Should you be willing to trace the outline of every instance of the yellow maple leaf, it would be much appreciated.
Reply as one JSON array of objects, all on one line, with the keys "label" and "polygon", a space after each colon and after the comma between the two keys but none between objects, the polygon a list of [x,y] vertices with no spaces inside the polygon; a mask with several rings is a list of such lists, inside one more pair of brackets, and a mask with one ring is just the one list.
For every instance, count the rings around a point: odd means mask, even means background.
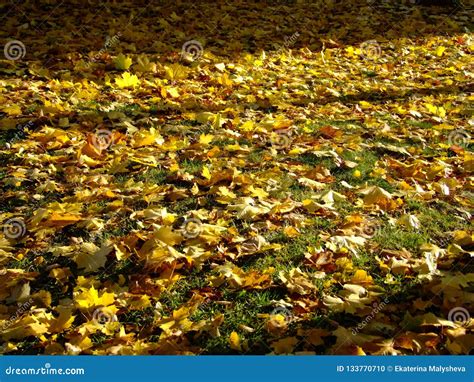
[{"label": "yellow maple leaf", "polygon": [[215,135],[209,134],[201,134],[199,140],[200,144],[207,145],[213,140],[214,136]]},{"label": "yellow maple leaf", "polygon": [[114,60],[114,62],[116,69],[123,70],[128,70],[129,68],[132,64],[132,60],[130,57],[124,56],[121,52]]},{"label": "yellow maple leaf", "polygon": [[11,104],[13,105],[6,106],[2,108],[2,111],[10,116],[14,116],[22,114],[22,112],[21,107],[15,104]]},{"label": "yellow maple leaf", "polygon": [[241,351],[241,343],[240,338],[237,332],[234,331],[230,334],[229,338],[229,342],[231,349],[239,351]]},{"label": "yellow maple leaf", "polygon": [[368,273],[364,270],[359,269],[359,270],[356,271],[351,280],[352,283],[357,284],[373,284],[373,280],[372,276],[368,275]]},{"label": "yellow maple leaf", "polygon": [[173,98],[178,98],[180,95],[177,87],[167,87],[166,90],[168,95],[169,95]]},{"label": "yellow maple leaf", "polygon": [[139,85],[140,81],[136,75],[133,75],[128,72],[124,72],[121,77],[115,78],[115,82],[118,87],[121,88],[134,87]]},{"label": "yellow maple leaf", "polygon": [[59,312],[59,316],[51,321],[49,325],[49,333],[58,333],[66,329],[70,328],[75,318],[72,314],[73,309],[71,307],[67,307],[60,304],[55,310]]},{"label": "yellow maple leaf", "polygon": [[250,192],[253,197],[257,197],[263,199],[267,197],[268,197],[269,194],[264,190],[261,188],[254,188],[252,185],[248,187],[248,191]]},{"label": "yellow maple leaf", "polygon": [[53,212],[50,216],[45,225],[50,226],[60,227],[70,225],[75,223],[81,220],[81,215],[75,214],[62,213]]},{"label": "yellow maple leaf", "polygon": [[202,171],[201,175],[208,180],[210,180],[212,176],[211,175],[209,168],[206,166],[204,166],[202,170]]},{"label": "yellow maple leaf", "polygon": [[88,272],[94,272],[105,265],[108,254],[112,251],[113,247],[111,246],[104,246],[100,248],[96,246],[92,243],[83,243],[80,249],[76,255],[75,254],[74,260],[77,264],[80,269],[84,268]]},{"label": "yellow maple leaf", "polygon": [[223,73],[222,75],[218,77],[217,81],[220,85],[227,86],[229,86],[228,87],[233,85],[233,81],[232,80],[227,73]]},{"label": "yellow maple leaf", "polygon": [[392,200],[392,195],[387,191],[377,186],[373,186],[366,191],[366,194],[363,200],[364,204],[368,206],[375,205],[385,210],[394,208],[394,204]]},{"label": "yellow maple leaf", "polygon": [[104,292],[99,295],[99,292],[93,286],[88,289],[84,289],[82,292],[75,296],[75,302],[77,306],[81,309],[88,309],[101,306],[107,306],[113,304],[115,299],[113,293]]},{"label": "yellow maple leaf", "polygon": [[166,78],[173,81],[178,80],[186,79],[188,75],[189,71],[190,70],[186,67],[177,63],[165,67],[165,78]]},{"label": "yellow maple leaf", "polygon": [[153,237],[159,240],[160,240],[166,244],[172,246],[181,242],[183,238],[180,234],[173,231],[171,227],[165,226],[164,226],[154,233]]},{"label": "yellow maple leaf", "polygon": [[438,46],[436,50],[436,55],[439,57],[441,57],[443,54],[446,48],[443,46]]},{"label": "yellow maple leaf", "polygon": [[248,132],[249,131],[253,131],[254,129],[254,122],[250,120],[245,122],[240,126],[240,130]]},{"label": "yellow maple leaf", "polygon": [[425,103],[425,106],[426,108],[430,113],[440,117],[444,117],[446,115],[446,111],[443,106],[438,107],[434,105],[429,103]]},{"label": "yellow maple leaf", "polygon": [[150,128],[150,130],[142,129],[138,130],[134,135],[132,144],[136,148],[157,144],[158,146],[164,142],[163,138],[155,128]]}]

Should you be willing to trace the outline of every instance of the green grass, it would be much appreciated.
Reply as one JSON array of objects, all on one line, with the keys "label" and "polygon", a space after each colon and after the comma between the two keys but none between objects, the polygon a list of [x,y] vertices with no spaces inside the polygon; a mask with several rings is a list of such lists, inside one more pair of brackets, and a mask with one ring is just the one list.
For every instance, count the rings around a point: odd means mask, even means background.
[{"label": "green grass", "polygon": [[423,206],[419,209],[420,216],[419,217],[422,229],[434,237],[441,235],[449,231],[465,229],[470,225],[472,228],[472,220],[469,224],[466,220],[462,220],[458,218],[459,214],[447,203],[439,201],[434,208]]},{"label": "green grass", "polygon": [[[364,184],[381,187],[390,192],[395,191],[395,188],[385,180],[379,177],[370,176],[377,162],[381,157],[377,152],[369,150],[354,151],[346,150],[342,155],[342,159],[357,163],[357,166],[350,168],[342,166],[337,166],[333,158],[319,157],[310,153],[306,153],[299,156],[298,159],[301,163],[314,167],[318,165],[321,165],[329,169],[331,173],[337,180],[330,187],[337,191],[346,190],[339,182],[344,181],[355,186]],[[360,177],[355,177],[354,173],[357,169],[360,173]],[[298,191],[294,194],[298,195]]]},{"label": "green grass", "polygon": [[99,331],[100,332],[92,333],[90,336],[90,338],[93,344],[96,345],[102,345],[112,336],[109,336]]},{"label": "green grass", "polygon": [[187,159],[180,163],[180,167],[181,167],[188,173],[193,174],[197,174],[201,172],[203,167],[205,164],[203,161],[199,160],[191,160]]},{"label": "green grass", "polygon": [[31,337],[17,343],[16,346],[16,350],[9,352],[9,354],[14,355],[36,355],[38,354],[38,350],[37,346],[40,346],[41,342],[40,338]]},{"label": "green grass", "polygon": [[320,245],[319,232],[318,226],[316,225],[313,227],[303,229],[301,235],[295,238],[290,238],[282,232],[273,232],[265,236],[266,240],[271,243],[277,243],[282,245],[282,250],[272,250],[256,256],[245,258],[242,264],[242,269],[249,269],[264,270],[271,267],[275,268],[277,272],[281,270],[288,270],[292,268],[300,266],[307,250],[307,246],[315,246]]},{"label": "green grass", "polygon": [[131,219],[127,217],[126,218],[121,220],[120,224],[110,231],[109,232],[111,236],[124,236],[131,232],[132,231],[137,229],[138,228],[137,221]]},{"label": "green grass", "polygon": [[298,161],[303,164],[314,167],[318,165],[321,165],[330,169],[335,167],[334,159],[332,158],[315,156],[317,155],[310,153],[305,153],[298,156]]},{"label": "green grass", "polygon": [[167,313],[169,313],[178,308],[184,303],[191,298],[193,293],[192,290],[202,288],[208,285],[205,275],[206,273],[206,268],[202,271],[194,270],[187,275],[176,282],[173,286],[162,293],[159,300],[161,302]]},{"label": "green grass", "polygon": [[106,263],[103,269],[99,269],[98,272],[97,278],[103,281],[110,280],[118,281],[120,275],[125,275],[123,276],[139,273],[142,268],[142,264],[133,258],[129,258],[124,260],[119,261],[115,259],[109,258]]},{"label": "green grass", "polygon": [[352,259],[353,264],[355,268],[359,268],[365,270],[371,274],[377,273],[378,271],[378,265],[374,254],[369,252],[365,250],[362,250],[358,252],[357,256],[354,256]]},{"label": "green grass", "polygon": [[140,174],[136,177],[137,181],[142,181],[147,184],[152,184],[161,185],[166,184],[166,179],[168,175],[168,172],[157,168],[149,168],[148,170],[141,174]]},{"label": "green grass", "polygon": [[386,226],[382,228],[380,233],[374,237],[374,241],[379,244],[381,248],[395,250],[400,250],[404,248],[415,253],[419,253],[420,246],[429,242],[429,236],[422,232],[417,232],[413,230],[405,230],[395,227]]},{"label": "green grass", "polygon": [[374,238],[381,248],[399,250],[403,248],[418,254],[422,244],[435,243],[441,244],[444,240],[449,240],[449,232],[457,230],[468,229],[473,227],[473,223],[465,220],[461,220],[449,204],[438,200],[436,207],[429,207],[419,201],[413,200],[407,202],[407,212],[413,214],[418,217],[420,223],[419,228],[406,228],[396,227],[385,225]]},{"label": "green grass", "polygon": [[262,150],[254,150],[249,154],[247,158],[250,162],[255,163],[261,163],[263,156],[264,151]]},{"label": "green grass", "polygon": [[168,209],[172,212],[180,215],[184,215],[185,214],[189,211],[199,208],[197,200],[198,199],[194,197],[190,197],[190,198],[178,200],[170,203]]},{"label": "green grass", "polygon": [[[214,317],[216,314],[220,313],[224,315],[224,323],[219,327],[220,337],[212,337],[206,334],[197,340],[199,344],[203,346],[203,354],[235,354],[239,352],[230,349],[228,340],[231,333],[235,331],[239,334],[242,343],[247,343],[250,354],[265,354],[269,352],[268,343],[268,337],[269,335],[265,329],[265,319],[257,315],[270,313],[274,308],[272,305],[272,300],[278,300],[283,297],[281,292],[277,290],[249,291],[241,291],[237,292],[229,290],[224,290],[223,297],[226,301],[232,301],[232,305],[226,306],[214,303],[207,304],[194,315],[193,319],[201,319]],[[241,326],[242,324],[255,330],[250,333],[243,330]]]},{"label": "green grass", "polygon": [[409,119],[411,120],[407,120],[407,123],[412,126],[421,128],[426,129],[431,129],[433,126],[433,124],[429,122],[424,121],[420,121]]},{"label": "green grass", "polygon": [[124,313],[117,316],[118,321],[127,325],[131,325],[135,326],[134,330],[139,329],[139,330],[153,323],[154,319],[154,308],[148,308],[141,310],[128,310]]},{"label": "green grass", "polygon": [[48,266],[54,265],[69,268],[73,274],[77,274],[77,267],[73,260],[65,256],[55,256],[49,252],[30,251],[20,260],[14,259],[7,263],[6,267],[10,269],[22,269],[28,272],[38,272],[39,276],[34,281],[30,282],[31,294],[44,290],[50,292],[53,304],[57,304],[61,298],[67,297],[71,297],[71,291],[65,294],[58,286],[57,281],[49,276]]}]

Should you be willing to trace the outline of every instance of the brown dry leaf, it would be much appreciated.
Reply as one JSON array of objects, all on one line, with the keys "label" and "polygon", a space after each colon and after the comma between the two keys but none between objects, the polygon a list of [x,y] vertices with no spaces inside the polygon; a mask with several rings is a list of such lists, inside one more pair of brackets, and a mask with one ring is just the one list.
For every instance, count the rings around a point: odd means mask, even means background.
[{"label": "brown dry leaf", "polygon": [[316,289],[316,287],[308,278],[307,274],[306,274],[298,268],[292,268],[289,272],[285,272],[281,271],[279,274],[280,279],[291,293],[296,293],[302,295],[313,293]]},{"label": "brown dry leaf", "polygon": [[295,347],[298,343],[298,339],[295,337],[288,337],[281,339],[272,343],[270,345],[273,350],[274,354],[289,354],[293,352]]}]

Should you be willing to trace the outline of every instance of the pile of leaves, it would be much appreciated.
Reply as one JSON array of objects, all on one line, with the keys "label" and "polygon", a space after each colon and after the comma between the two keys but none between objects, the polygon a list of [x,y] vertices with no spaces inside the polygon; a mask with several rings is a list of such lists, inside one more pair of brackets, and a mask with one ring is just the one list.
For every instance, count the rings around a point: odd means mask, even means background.
[{"label": "pile of leaves", "polygon": [[472,205],[474,161],[471,136],[474,124],[472,8],[421,7],[409,2],[327,1],[307,2],[99,2],[85,9],[78,0],[58,7],[54,1],[11,3],[2,8],[4,56],[0,62],[0,284],[0,352],[15,354],[469,354],[474,344],[474,290]]}]

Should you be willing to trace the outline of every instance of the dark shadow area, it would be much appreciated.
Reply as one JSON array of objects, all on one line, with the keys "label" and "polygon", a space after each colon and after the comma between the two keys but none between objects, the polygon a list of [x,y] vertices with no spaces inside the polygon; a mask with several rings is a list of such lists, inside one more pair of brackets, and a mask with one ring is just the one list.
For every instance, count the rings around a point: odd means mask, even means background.
[{"label": "dark shadow area", "polygon": [[157,55],[160,60],[171,60],[179,55],[183,43],[192,39],[200,42],[206,50],[217,56],[232,57],[263,51],[269,52],[284,48],[298,49],[305,47],[315,51],[325,48],[338,47],[374,39],[379,41],[463,33],[472,29],[473,7],[466,2],[455,1],[443,2],[443,6],[427,6],[427,1],[391,0],[363,0],[347,2],[342,0],[294,1],[140,1],[127,2],[119,1],[33,1],[7,0],[0,7],[2,25],[0,35],[2,40],[18,39],[26,45],[26,61],[40,60],[43,66],[59,70],[64,68],[69,60],[85,57],[92,52],[100,52],[107,40],[119,35],[121,41],[114,50],[134,54]]}]

